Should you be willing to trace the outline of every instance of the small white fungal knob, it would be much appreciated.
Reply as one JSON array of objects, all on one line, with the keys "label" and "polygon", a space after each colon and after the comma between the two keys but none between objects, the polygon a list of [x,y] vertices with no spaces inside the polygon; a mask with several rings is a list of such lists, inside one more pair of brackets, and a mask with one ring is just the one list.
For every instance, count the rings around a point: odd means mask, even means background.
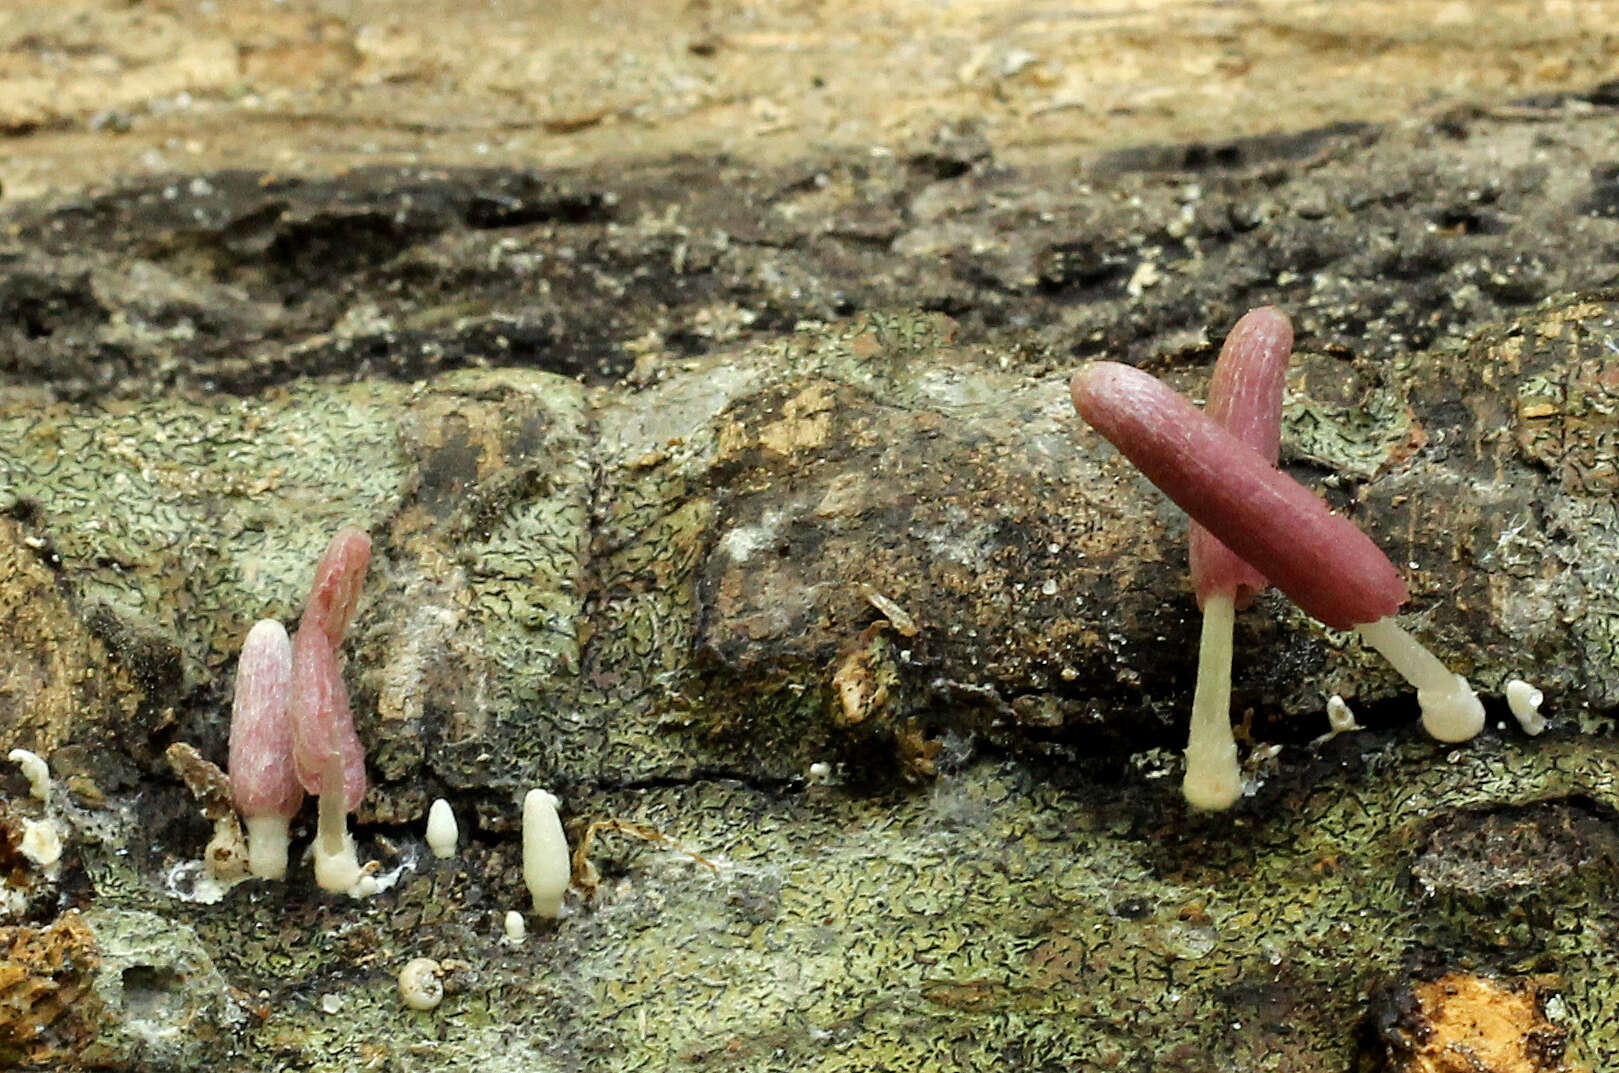
[{"label": "small white fungal knob", "polygon": [[452,808],[444,798],[438,798],[431,805],[426,828],[426,840],[435,857],[442,859],[447,859],[455,855],[458,838],[458,825]]},{"label": "small white fungal knob", "polygon": [[1342,733],[1361,729],[1352,710],[1340,695],[1334,694],[1327,701],[1326,710],[1332,737]]},{"label": "small white fungal knob", "polygon": [[560,915],[563,897],[570,882],[571,869],[566,838],[558,813],[558,800],[544,789],[533,789],[526,794],[523,806],[523,878],[533,900],[534,912],[539,916],[554,919]]},{"label": "small white fungal knob", "polygon": [[438,962],[428,958],[415,958],[406,963],[399,973],[398,986],[401,997],[406,1006],[414,1010],[424,1011],[436,1008],[443,999],[444,989],[440,978],[442,971]]},{"label": "small white fungal knob", "polygon": [[1543,732],[1547,726],[1547,720],[1538,712],[1544,698],[1542,691],[1520,679],[1512,679],[1505,684],[1504,691],[1509,708],[1526,734],[1534,736]]},{"label": "small white fungal knob", "polygon": [[505,940],[512,945],[520,944],[526,936],[526,922],[522,914],[516,910],[508,910],[504,916],[503,927]]},{"label": "small white fungal knob", "polygon": [[10,751],[7,757],[9,761],[18,765],[21,772],[28,781],[31,795],[42,802],[48,800],[50,785],[49,769],[45,760],[37,754],[29,750],[18,748]]},{"label": "small white fungal knob", "polygon": [[59,861],[64,850],[60,834],[54,822],[49,819],[36,820],[24,819],[23,824],[23,835],[19,847],[20,852],[37,866],[43,869],[49,869]]}]

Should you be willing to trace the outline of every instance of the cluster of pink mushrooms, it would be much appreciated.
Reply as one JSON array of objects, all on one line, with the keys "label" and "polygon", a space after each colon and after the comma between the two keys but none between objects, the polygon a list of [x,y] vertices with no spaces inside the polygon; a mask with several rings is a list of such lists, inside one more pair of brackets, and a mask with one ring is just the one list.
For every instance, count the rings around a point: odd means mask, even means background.
[{"label": "cluster of pink mushrooms", "polygon": [[259,620],[248,633],[239,659],[229,743],[229,775],[233,800],[246,825],[249,870],[259,877],[279,879],[286,875],[290,822],[308,792],[319,797],[317,831],[313,846],[316,881],[324,889],[362,897],[370,891],[345,819],[366,793],[363,749],[356,734],[338,659],[342,639],[356,608],[370,556],[371,539],[357,528],[338,531],[321,559],[295,638],[275,619]]},{"label": "cluster of pink mushrooms", "polygon": [[[367,792],[364,752],[355,730],[339,662],[342,640],[358,604],[371,554],[371,540],[361,529],[344,528],[334,536],[316,568],[314,581],[293,638],[273,619],[260,620],[249,630],[239,658],[230,732],[228,773],[231,801],[245,822],[249,873],[262,878],[282,880],[287,873],[291,823],[307,793],[318,796],[317,829],[311,848],[317,885],[326,890],[362,898],[378,892],[375,862],[362,866],[346,820]],[[546,790],[534,788],[523,799],[522,871],[537,917],[554,919],[560,916],[571,876],[570,852],[558,811],[560,802]],[[452,808],[441,798],[430,809],[425,841],[437,858],[453,856],[458,832]],[[504,928],[509,941],[521,940],[524,920],[515,910],[507,914]]]},{"label": "cluster of pink mushrooms", "polygon": [[[1246,314],[1229,333],[1216,365],[1204,411],[1146,372],[1113,362],[1091,362],[1073,376],[1070,393],[1080,415],[1189,515],[1191,575],[1204,616],[1183,791],[1191,806],[1208,810],[1228,809],[1245,790],[1228,711],[1234,613],[1271,583],[1310,615],[1338,630],[1354,630],[1415,686],[1424,726],[1439,741],[1469,740],[1482,729],[1485,713],[1473,689],[1392,621],[1409,594],[1397,569],[1366,535],[1277,468],[1285,372],[1292,348],[1292,326],[1280,310],[1262,307]],[[321,560],[295,638],[272,618],[251,627],[240,657],[229,744],[231,794],[247,828],[250,872],[278,880],[287,872],[290,822],[308,792],[320,798],[313,850],[316,881],[324,889],[359,896],[371,893],[345,819],[367,790],[365,767],[338,661],[343,636],[356,608],[370,557],[371,539],[357,528],[338,531]]]},{"label": "cluster of pink mushrooms", "polygon": [[1439,741],[1458,742],[1472,738],[1484,727],[1484,709],[1464,677],[1454,674],[1392,620],[1409,593],[1397,569],[1367,536],[1277,467],[1285,371],[1292,347],[1292,326],[1280,310],[1261,307],[1246,314],[1231,331],[1218,358],[1204,411],[1146,372],[1108,361],[1082,366],[1070,383],[1073,402],[1080,415],[1191,517],[1191,575],[1204,618],[1183,791],[1191,806],[1209,810],[1227,809],[1243,794],[1243,781],[1229,718],[1233,613],[1271,583],[1309,615],[1338,630],[1354,630],[1416,688],[1424,727]]}]

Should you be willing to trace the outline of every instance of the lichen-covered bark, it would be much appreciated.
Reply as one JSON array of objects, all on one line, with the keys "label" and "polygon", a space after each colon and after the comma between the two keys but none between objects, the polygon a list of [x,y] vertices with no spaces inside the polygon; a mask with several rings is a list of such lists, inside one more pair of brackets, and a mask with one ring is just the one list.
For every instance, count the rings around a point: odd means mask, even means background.
[{"label": "lichen-covered bark", "polygon": [[[1601,836],[1619,805],[1605,755],[1619,693],[1614,603],[1612,296],[1592,289],[1499,320],[1501,295],[1448,305],[1442,291],[1494,257],[1441,232],[1443,270],[1374,287],[1358,253],[1312,262],[1311,241],[1341,241],[1355,221],[1297,212],[1185,255],[1185,293],[1075,268],[1042,284],[1019,273],[1080,219],[1133,250],[1137,213],[1078,198],[1060,224],[1037,221],[1038,179],[971,167],[950,178],[888,178],[969,200],[998,192],[1028,213],[959,208],[950,271],[897,234],[854,257],[787,213],[751,246],[658,223],[656,188],[611,220],[595,184],[488,173],[431,179],[395,199],[384,173],[289,188],[214,176],[219,211],[198,217],[141,194],[21,213],[2,287],[51,280],[51,299],[14,303],[0,406],[0,743],[46,753],[60,782],[50,804],[25,799],[20,774],[3,772],[6,909],[37,946],[65,899],[88,910],[63,987],[93,989],[106,1012],[93,1041],[64,1026],[54,1060],[179,1069],[204,1047],[226,1068],[434,1063],[447,1070],[745,1064],[750,1068],[1099,1067],[1152,1057],[1155,1069],[1345,1070],[1379,1035],[1374,991],[1455,970],[1535,983],[1596,1067],[1617,1060],[1612,854]],[[1294,282],[1235,283],[1220,274],[1270,241],[1310,282],[1284,424],[1283,463],[1356,519],[1409,571],[1410,625],[1490,693],[1516,674],[1545,688],[1557,733],[1531,742],[1507,726],[1452,752],[1418,741],[1409,691],[1352,645],[1267,595],[1239,618],[1236,706],[1255,748],[1256,793],[1228,817],[1188,819],[1175,791],[1197,627],[1184,569],[1184,521],[1068,413],[1068,355],[1111,345],[1198,394],[1228,304],[1281,296]],[[324,899],[299,866],[288,884],[212,888],[195,864],[209,831],[160,756],[177,739],[222,760],[233,653],[254,619],[295,617],[322,547],[343,523],[372,534],[376,559],[344,652],[374,784],[359,814],[362,847],[400,880],[372,902]],[[559,791],[574,835],[601,819],[596,896],[519,948],[498,941],[503,911],[526,904],[516,865],[516,800],[533,784]],[[436,794],[451,797],[469,834],[458,860],[436,864],[420,846],[419,821]],[[401,1008],[392,975],[415,955],[448,967],[446,1004],[429,1014]],[[1357,336],[1356,303],[1399,294],[1382,327],[1451,318],[1422,341]],[[68,852],[48,876],[17,853],[25,821],[58,824]],[[1334,691],[1381,729],[1308,748]],[[578,347],[561,342],[583,316],[546,290],[572,288],[608,319]],[[1233,172],[1222,214],[1269,181]],[[186,1026],[154,1051],[153,1010]],[[1182,195],[1144,181],[1130,188],[1162,208]],[[1538,852],[1492,857],[1503,829]],[[303,203],[265,210],[258,189]],[[634,841],[635,824],[675,841]]]}]

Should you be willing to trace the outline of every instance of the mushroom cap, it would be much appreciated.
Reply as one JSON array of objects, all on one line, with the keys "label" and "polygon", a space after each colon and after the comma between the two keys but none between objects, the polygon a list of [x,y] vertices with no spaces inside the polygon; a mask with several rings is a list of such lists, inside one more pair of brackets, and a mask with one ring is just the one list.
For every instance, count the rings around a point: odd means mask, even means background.
[{"label": "mushroom cap", "polygon": [[[1230,329],[1214,367],[1203,412],[1274,465],[1278,459],[1285,376],[1293,345],[1293,329],[1287,316],[1275,307],[1262,307],[1249,311]],[[1265,576],[1194,521],[1188,535],[1189,566],[1194,590],[1200,607],[1213,592],[1231,592],[1240,610],[1269,585]]]},{"label": "mushroom cap", "polygon": [[291,709],[292,647],[284,627],[273,619],[258,621],[247,634],[238,662],[230,728],[228,769],[233,803],[244,816],[291,817],[299,807],[305,794],[293,768],[293,729]]},{"label": "mushroom cap", "polygon": [[327,755],[335,751],[342,759],[345,811],[353,812],[363,797],[367,786],[363,749],[355,731],[346,688],[339,671],[333,646],[320,627],[302,626],[293,641],[292,688],[293,757],[298,780],[309,793],[318,795],[322,790]]},{"label": "mushroom cap", "polygon": [[300,631],[316,626],[324,632],[334,650],[340,648],[346,629],[354,614],[363,585],[371,551],[371,540],[364,531],[346,526],[335,534],[317,566],[314,579],[299,625]]},{"label": "mushroom cap", "polygon": [[1070,385],[1073,402],[1081,416],[1125,455],[1154,484],[1214,536],[1259,571],[1307,613],[1334,628],[1347,629],[1392,615],[1408,596],[1406,586],[1388,557],[1350,522],[1332,513],[1319,498],[1169,387],[1147,373],[1119,363],[1093,361],[1076,372]]}]

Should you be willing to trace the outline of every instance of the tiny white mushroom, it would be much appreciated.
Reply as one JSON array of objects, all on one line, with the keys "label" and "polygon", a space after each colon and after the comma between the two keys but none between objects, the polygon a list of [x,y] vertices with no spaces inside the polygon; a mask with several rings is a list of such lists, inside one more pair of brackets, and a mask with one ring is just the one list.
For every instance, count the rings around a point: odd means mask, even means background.
[{"label": "tiny white mushroom", "polygon": [[1534,736],[1543,732],[1547,726],[1547,720],[1538,711],[1544,699],[1543,692],[1521,679],[1514,679],[1507,682],[1504,689],[1509,708],[1525,733]]},{"label": "tiny white mushroom", "polygon": [[60,860],[63,850],[60,834],[55,824],[48,819],[38,821],[25,819],[23,823],[24,831],[19,848],[23,855],[41,869],[49,869]]},{"label": "tiny white mushroom", "polygon": [[558,813],[559,801],[543,789],[533,789],[526,794],[523,806],[523,878],[533,900],[534,912],[539,916],[554,919],[560,915],[563,897],[569,884],[571,869],[566,837]]},{"label": "tiny white mushroom", "polygon": [[424,1011],[436,1008],[443,1000],[444,990],[440,977],[443,971],[437,961],[427,958],[416,958],[407,962],[400,972],[398,978],[398,988],[402,999],[406,1006],[414,1010]]},{"label": "tiny white mushroom", "polygon": [[1332,736],[1361,729],[1352,710],[1340,695],[1334,694],[1327,700],[1326,711]]},{"label": "tiny white mushroom", "polygon": [[426,828],[426,840],[435,857],[443,860],[454,856],[458,840],[458,825],[452,808],[444,798],[437,798],[431,805]]},{"label": "tiny white mushroom", "polygon": [[526,923],[522,914],[516,910],[508,910],[504,916],[503,927],[505,940],[510,944],[520,944],[526,938]]},{"label": "tiny white mushroom", "polygon": [[18,748],[9,751],[7,759],[16,764],[29,783],[31,795],[42,802],[48,800],[50,785],[49,769],[45,760],[37,754],[25,749]]}]

